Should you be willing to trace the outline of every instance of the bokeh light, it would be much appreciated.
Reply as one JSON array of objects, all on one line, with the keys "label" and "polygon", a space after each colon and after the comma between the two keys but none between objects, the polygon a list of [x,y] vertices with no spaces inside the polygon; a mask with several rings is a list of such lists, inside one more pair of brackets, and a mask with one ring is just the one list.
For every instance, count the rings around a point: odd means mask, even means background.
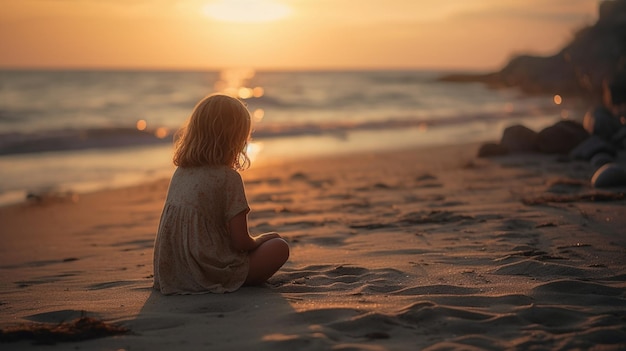
[{"label": "bokeh light", "polygon": [[136,122],[136,126],[137,130],[143,131],[144,130],[147,128],[147,124],[146,120],[141,119]]},{"label": "bokeh light", "polygon": [[155,132],[155,136],[160,139],[163,139],[168,136],[169,133],[167,128],[163,127],[158,127]]},{"label": "bokeh light", "polygon": [[262,109],[257,109],[253,111],[252,116],[253,121],[257,123],[262,121],[263,118],[265,114],[265,111]]},{"label": "bokeh light", "polygon": [[263,96],[264,94],[264,88],[260,87],[254,87],[252,91],[252,96],[256,98],[259,98]]},{"label": "bokeh light", "polygon": [[253,96],[253,90],[249,88],[245,87],[240,87],[238,90],[238,97],[242,99],[247,99]]}]

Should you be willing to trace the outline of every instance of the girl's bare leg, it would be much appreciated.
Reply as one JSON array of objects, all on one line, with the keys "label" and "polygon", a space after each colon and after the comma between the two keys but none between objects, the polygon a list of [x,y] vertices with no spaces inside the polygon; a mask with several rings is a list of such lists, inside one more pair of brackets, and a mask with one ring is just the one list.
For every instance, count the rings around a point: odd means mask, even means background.
[{"label": "girl's bare leg", "polygon": [[254,250],[250,252],[250,266],[247,278],[246,277],[245,285],[258,285],[262,284],[269,279],[272,275],[278,271],[287,260],[289,256],[289,247],[286,241],[280,238],[274,238],[263,243]]}]

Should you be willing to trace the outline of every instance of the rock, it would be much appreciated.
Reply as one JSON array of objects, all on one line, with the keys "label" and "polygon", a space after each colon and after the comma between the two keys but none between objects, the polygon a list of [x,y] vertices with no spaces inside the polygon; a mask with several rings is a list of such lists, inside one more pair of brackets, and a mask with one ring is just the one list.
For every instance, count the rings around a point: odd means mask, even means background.
[{"label": "rock", "polygon": [[583,119],[583,125],[586,131],[592,135],[596,135],[606,140],[610,140],[615,133],[621,128],[621,124],[617,118],[607,109],[604,107],[598,107],[586,113]]},{"label": "rock", "polygon": [[488,157],[501,156],[509,154],[509,149],[504,146],[497,143],[486,143],[482,145],[481,146],[478,152],[478,157]]},{"label": "rock", "polygon": [[511,153],[522,153],[535,152],[538,150],[537,143],[537,133],[534,131],[522,125],[515,125],[506,128],[503,133],[500,143],[501,145],[506,147]]},{"label": "rock", "polygon": [[626,186],[626,171],[623,167],[618,164],[614,163],[608,163],[598,169],[594,174],[591,181],[592,186],[598,188],[615,187]]},{"label": "rock", "polygon": [[616,155],[616,151],[613,146],[604,139],[596,135],[591,135],[586,139],[576,146],[569,154],[572,159],[587,160],[591,160],[593,156],[599,153],[609,154],[610,158]]},{"label": "rock", "polygon": [[609,107],[612,111],[613,115],[619,115],[618,111],[613,108],[626,104],[626,70],[622,69],[621,71],[616,73],[607,83],[604,87],[604,92],[603,96],[605,105]]},{"label": "rock", "polygon": [[614,157],[610,154],[602,152],[600,152],[591,157],[590,162],[593,166],[597,169],[606,164],[614,161]]},{"label": "rock", "polygon": [[613,136],[611,139],[611,143],[622,149],[626,149],[626,125],[623,125]]},{"label": "rock", "polygon": [[554,55],[548,56],[520,55],[511,59],[501,70],[495,72],[476,74],[458,74],[442,77],[440,80],[462,82],[482,82],[491,87],[515,87],[527,93],[585,97],[596,101],[602,98],[602,86],[607,79],[611,79],[624,66],[623,61],[626,56],[626,41],[623,33],[626,33],[626,0],[605,0],[599,2],[599,17],[596,23],[580,29],[574,33],[570,42]]},{"label": "rock", "polygon": [[570,152],[578,145],[589,137],[589,134],[582,125],[576,122],[566,120],[564,121],[560,121],[555,124],[540,131],[537,136],[537,143],[539,151],[546,153],[568,154]]}]

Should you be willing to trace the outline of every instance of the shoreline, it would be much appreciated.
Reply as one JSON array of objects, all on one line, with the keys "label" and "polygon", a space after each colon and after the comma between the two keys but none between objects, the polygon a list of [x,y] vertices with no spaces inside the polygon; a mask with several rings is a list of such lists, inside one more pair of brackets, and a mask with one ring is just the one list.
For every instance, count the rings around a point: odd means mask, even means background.
[{"label": "shoreline", "polygon": [[[354,155],[403,152],[438,147],[442,144],[447,145],[442,141],[407,141],[406,137],[400,138],[390,145],[382,145],[388,138],[368,146],[364,146],[357,142],[346,143],[344,139],[330,136],[313,136],[309,138],[283,138],[269,142],[265,140],[255,141],[251,151],[252,166],[243,172],[253,172],[258,168],[264,168],[279,164],[311,161],[315,162]],[[143,146],[130,149],[132,153],[146,157],[151,161],[147,169],[129,172],[125,175],[110,174],[108,178],[96,180],[89,180],[46,186],[34,186],[29,189],[8,191],[0,195],[0,208],[26,203],[37,204],[53,202],[76,202],[80,197],[93,193],[110,191],[140,186],[169,179],[175,168],[171,161],[171,148],[158,147],[153,149]],[[88,157],[96,157],[100,150],[80,150]],[[314,149],[319,146],[322,141],[326,145],[322,150],[306,151],[300,149]],[[108,156],[103,162],[116,163],[114,156]],[[420,132],[412,129],[402,132],[408,135]],[[158,157],[162,162],[158,161],[161,165],[157,170],[154,159]],[[116,149],[115,154],[122,154],[126,148]],[[68,163],[76,161],[76,156],[70,155]],[[91,160],[89,165],[95,167],[102,162],[95,163]],[[299,149],[294,149],[293,144],[299,145]],[[35,157],[42,158],[41,154]],[[396,135],[394,131],[390,135]]]},{"label": "shoreline", "polygon": [[[251,207],[249,223],[252,234],[276,230],[291,244],[291,259],[265,286],[223,295],[163,296],[152,290],[152,246],[169,179],[164,179],[140,185],[80,195],[78,202],[52,202],[39,205],[21,204],[0,208],[1,235],[0,262],[0,328],[23,323],[58,323],[88,316],[131,329],[130,334],[45,346],[46,350],[74,348],[99,349],[146,349],[199,348],[281,350],[353,349],[382,350],[461,348],[504,349],[538,347],[543,349],[568,348],[617,350],[626,347],[626,329],[622,326],[626,308],[626,239],[624,235],[626,200],[599,202],[574,196],[598,191],[576,180],[588,178],[592,166],[582,162],[559,162],[554,155],[513,155],[490,159],[476,159],[479,143],[290,160],[241,172]],[[522,201],[552,194],[571,195],[571,201],[529,205]],[[35,350],[40,348],[26,340],[1,345],[6,350]]]},{"label": "shoreline", "polygon": [[[106,150],[92,149],[78,150],[70,152],[56,152],[26,155],[22,157],[11,155],[4,159],[0,158],[0,168],[4,168],[4,177],[9,181],[3,186],[13,189],[0,194],[0,206],[24,202],[28,197],[35,200],[43,199],[61,201],[95,191],[131,186],[170,176],[174,168],[171,162],[171,145],[146,146],[146,145],[126,148],[115,148]],[[402,152],[409,149],[426,149],[450,145],[450,137],[458,137],[465,143],[475,143],[498,139],[505,125],[515,124],[516,120],[508,120],[493,126],[480,123],[456,126],[426,128],[417,127],[379,131],[371,130],[354,131],[348,134],[324,134],[305,137],[290,137],[271,139],[253,139],[254,147],[252,151],[259,159],[253,162],[252,168],[278,162],[292,161],[369,153],[386,152]],[[529,124],[530,128],[539,129],[552,123],[551,118],[542,117]],[[142,163],[138,168],[135,159],[141,159]],[[54,163],[47,158],[54,157]]]}]

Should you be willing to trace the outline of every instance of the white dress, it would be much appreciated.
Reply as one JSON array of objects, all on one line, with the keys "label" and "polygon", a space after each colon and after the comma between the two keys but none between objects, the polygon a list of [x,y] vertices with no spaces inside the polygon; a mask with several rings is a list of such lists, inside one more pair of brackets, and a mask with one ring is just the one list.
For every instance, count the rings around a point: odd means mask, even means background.
[{"label": "white dress", "polygon": [[221,293],[234,291],[241,287],[245,280],[249,269],[249,260],[248,253],[235,250],[232,246],[228,225],[230,219],[243,211],[249,211],[242,179],[237,171],[225,167],[203,167],[177,168],[171,179],[155,242],[154,253],[154,288],[165,294]]}]

